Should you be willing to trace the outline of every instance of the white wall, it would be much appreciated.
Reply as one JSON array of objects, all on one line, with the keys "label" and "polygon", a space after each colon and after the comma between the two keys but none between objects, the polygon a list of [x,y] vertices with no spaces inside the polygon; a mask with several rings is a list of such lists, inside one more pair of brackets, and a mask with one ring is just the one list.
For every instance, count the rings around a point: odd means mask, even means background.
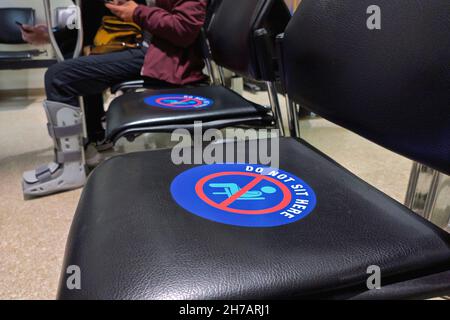
[{"label": "white wall", "polygon": [[[29,70],[0,70],[0,90],[28,89],[44,88],[43,79],[45,73],[45,69],[31,69]],[[45,23],[45,15],[42,0],[0,0],[0,8],[5,7],[33,7],[36,11],[37,23]],[[33,47],[26,45],[4,45],[0,44],[0,50],[6,51],[23,50],[34,49]],[[66,6],[71,4],[71,0],[51,0],[52,6],[54,8],[62,6]],[[42,58],[47,59],[52,57],[53,53],[50,47],[46,46],[45,48],[48,52],[48,56],[42,56]]]}]

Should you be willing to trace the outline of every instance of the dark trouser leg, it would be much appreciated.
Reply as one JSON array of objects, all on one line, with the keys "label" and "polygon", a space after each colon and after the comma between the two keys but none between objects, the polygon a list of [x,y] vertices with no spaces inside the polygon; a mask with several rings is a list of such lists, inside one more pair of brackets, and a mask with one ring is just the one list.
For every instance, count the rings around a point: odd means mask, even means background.
[{"label": "dark trouser leg", "polygon": [[101,124],[100,120],[104,113],[103,109],[102,92],[114,84],[139,78],[144,61],[146,48],[132,49],[115,53],[95,56],[82,57],[74,60],[68,60],[50,67],[46,74],[45,81],[46,87],[47,99],[51,101],[60,102],[74,106],[79,106],[78,97],[83,95],[85,104],[86,118],[88,129],[89,138],[97,140],[97,136],[101,128]]}]

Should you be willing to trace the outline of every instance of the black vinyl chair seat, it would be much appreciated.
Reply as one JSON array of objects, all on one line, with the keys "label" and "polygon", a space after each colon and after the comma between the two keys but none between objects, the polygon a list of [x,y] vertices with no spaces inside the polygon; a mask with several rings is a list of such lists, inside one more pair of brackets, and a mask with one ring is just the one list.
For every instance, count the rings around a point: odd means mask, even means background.
[{"label": "black vinyl chair seat", "polygon": [[[20,27],[15,23],[18,22],[30,25],[34,25],[35,21],[35,10],[31,8],[0,8],[0,44],[25,44],[25,42],[22,38]],[[0,51],[0,61],[6,62],[11,61],[15,61],[30,60],[34,57],[41,55],[43,52],[39,50],[22,50],[20,51]]]},{"label": "black vinyl chair seat", "polygon": [[16,23],[17,22],[30,25],[35,25],[35,10],[32,8],[0,8],[0,43],[5,44],[24,44],[25,42],[22,38],[21,31],[19,27]]},{"label": "black vinyl chair seat", "polygon": [[[76,265],[82,269],[83,283],[82,290],[67,290],[63,279],[59,294],[60,299],[239,299],[284,298],[421,298],[450,292],[450,236],[408,209],[358,178],[305,142],[282,138],[280,142],[280,168],[297,176],[311,186],[317,197],[317,207],[305,218],[295,223],[269,228],[255,228],[232,226],[211,221],[190,213],[177,204],[171,196],[171,183],[180,174],[193,167],[189,165],[175,166],[170,160],[170,151],[145,152],[125,155],[110,159],[94,171],[86,186],[71,229],[66,252],[65,266]],[[372,265],[380,266],[382,273],[382,290],[367,291],[367,268]]]},{"label": "black vinyl chair seat", "polygon": [[[264,125],[272,124],[273,119],[268,113],[270,109],[256,104],[245,99],[234,92],[222,86],[212,86],[210,87],[200,87],[154,90],[150,89],[142,92],[133,92],[115,99],[111,104],[107,113],[107,138],[112,141],[116,141],[121,137],[131,134],[138,134],[148,132],[158,132],[171,131],[177,128],[184,128],[191,129],[196,121],[203,121],[203,127],[207,129],[209,125],[214,128],[218,128],[254,122],[258,122]],[[146,104],[146,99],[162,95],[179,97],[184,96],[205,98],[211,100],[211,104],[205,107],[197,108],[169,108]]]}]

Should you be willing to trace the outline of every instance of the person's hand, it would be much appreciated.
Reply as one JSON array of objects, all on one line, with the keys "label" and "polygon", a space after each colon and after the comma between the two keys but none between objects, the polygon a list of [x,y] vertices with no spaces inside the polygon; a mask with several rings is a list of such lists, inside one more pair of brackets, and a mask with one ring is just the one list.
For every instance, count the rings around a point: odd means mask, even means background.
[{"label": "person's hand", "polygon": [[21,28],[22,37],[24,41],[30,44],[35,45],[44,45],[49,43],[50,41],[49,35],[48,33],[48,29],[46,25],[42,24],[34,26],[27,25],[23,24]]},{"label": "person's hand", "polygon": [[133,22],[133,18],[135,9],[139,6],[138,5],[137,3],[133,1],[128,1],[121,4],[117,4],[107,3],[106,6],[112,13],[124,21],[129,22]]}]

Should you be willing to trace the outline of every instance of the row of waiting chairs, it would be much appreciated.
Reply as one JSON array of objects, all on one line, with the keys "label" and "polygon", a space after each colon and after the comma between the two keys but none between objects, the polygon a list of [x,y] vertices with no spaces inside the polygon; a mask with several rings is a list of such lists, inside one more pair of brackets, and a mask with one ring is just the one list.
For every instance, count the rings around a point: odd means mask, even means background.
[{"label": "row of waiting chairs", "polygon": [[[268,92],[270,93],[271,109],[248,101],[222,85],[205,86],[203,83],[186,87],[164,88],[159,85],[156,90],[154,84],[141,81],[122,84],[114,87],[112,91],[116,92],[122,88],[133,89],[145,86],[154,88],[143,92],[124,95],[115,100],[109,107],[106,120],[107,128],[107,139],[114,142],[124,136],[131,138],[142,133],[172,131],[173,127],[193,129],[194,120],[202,121],[204,129],[225,127],[233,125],[270,126],[276,125],[282,132],[281,112],[276,93],[276,83],[279,79],[279,75],[275,70],[276,53],[275,36],[284,31],[291,16],[287,6],[281,1],[275,1],[268,6],[258,1],[247,1],[243,4],[241,9],[248,19],[240,20],[233,14],[228,15],[220,14],[225,8],[217,0],[210,3],[202,41],[206,60],[212,59],[219,67],[228,69],[244,77],[267,83]],[[149,96],[157,96],[163,94],[171,94],[206,97],[214,101],[214,105],[208,109],[177,110],[150,108],[146,105],[145,98]],[[260,16],[251,16],[254,9],[265,13]],[[267,56],[261,57],[257,52],[267,52]],[[229,36],[233,41],[227,41]]]},{"label": "row of waiting chairs", "polygon": [[[251,164],[222,164],[203,166],[172,164],[170,150],[135,153],[111,158],[93,172],[83,192],[69,236],[58,298],[63,299],[281,299],[306,298],[347,299],[429,298],[450,293],[450,235],[430,223],[352,174],[306,142],[297,137],[279,139],[279,169],[260,168],[280,172],[281,182],[248,171]],[[217,64],[253,79],[272,82],[278,76],[291,102],[305,107],[321,116],[395,152],[448,174],[450,169],[449,127],[450,71],[446,57],[450,57],[450,3],[446,0],[376,1],[383,11],[383,26],[381,30],[369,30],[366,26],[366,10],[374,1],[303,0],[293,17],[282,21],[279,14],[285,6],[283,0],[222,0],[216,11],[207,32],[213,58]],[[218,128],[228,125],[259,122],[271,115],[273,124],[277,114],[247,101],[224,87],[212,86],[145,91],[127,94],[114,101],[108,112],[108,133],[112,139],[130,132],[138,133],[156,127],[170,126],[189,127],[193,120],[201,120]],[[233,205],[239,198],[219,204],[206,197],[208,179],[235,188],[243,175],[269,181],[273,184],[240,196],[274,197],[274,208],[259,210],[247,201]],[[204,97],[214,102],[211,108],[191,111],[151,108],[144,101],[153,97],[173,93]],[[67,288],[67,268],[76,265],[82,270],[82,290]],[[381,272],[381,287],[370,287],[367,280],[373,270]],[[253,152],[251,144],[245,150],[237,149],[243,155]],[[233,181],[220,180],[223,175],[233,177]],[[221,197],[223,193],[211,193],[210,197]],[[302,196],[292,190],[303,189]],[[293,186],[284,181],[296,181]]]}]

